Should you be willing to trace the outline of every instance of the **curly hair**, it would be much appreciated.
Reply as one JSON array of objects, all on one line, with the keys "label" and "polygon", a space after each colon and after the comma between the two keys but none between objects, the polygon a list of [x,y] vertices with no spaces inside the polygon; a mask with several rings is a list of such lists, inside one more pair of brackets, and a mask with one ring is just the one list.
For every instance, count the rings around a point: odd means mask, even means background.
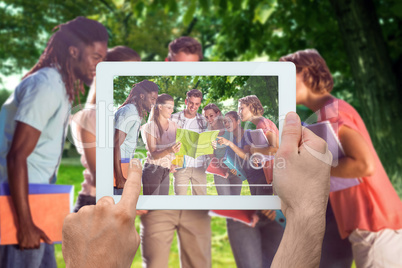
[{"label": "curly hair", "polygon": [[328,67],[325,61],[321,56],[317,50],[313,49],[308,49],[304,50],[300,50],[288,55],[284,56],[279,59],[281,61],[286,61],[293,62],[296,66],[296,73],[302,73],[303,80],[307,87],[311,89],[315,93],[321,93],[331,92],[334,84],[332,76]]},{"label": "curly hair", "polygon": [[262,116],[264,112],[264,109],[260,101],[257,96],[253,95],[250,95],[239,99],[239,103],[240,103],[244,104],[248,106],[253,115],[260,116]]},{"label": "curly hair", "polygon": [[70,102],[73,102],[75,98],[84,93],[84,89],[82,80],[77,83],[78,79],[75,74],[71,62],[72,58],[68,50],[71,45],[80,48],[81,51],[84,46],[92,45],[95,42],[108,42],[109,37],[106,28],[99,22],[83,17],[77,17],[77,18],[66,23],[56,26],[53,31],[58,30],[50,38],[44,51],[37,62],[32,68],[23,78],[23,79],[42,68],[47,67],[55,67],[60,71]]}]

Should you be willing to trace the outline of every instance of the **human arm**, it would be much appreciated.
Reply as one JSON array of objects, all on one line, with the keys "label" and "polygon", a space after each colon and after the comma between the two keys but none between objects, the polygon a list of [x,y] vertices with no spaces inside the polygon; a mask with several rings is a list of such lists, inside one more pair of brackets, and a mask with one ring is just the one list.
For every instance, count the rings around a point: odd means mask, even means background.
[{"label": "human arm", "polygon": [[222,144],[230,147],[239,157],[243,159],[247,159],[248,157],[248,153],[250,149],[250,145],[246,145],[244,149],[242,149],[235,144],[231,141],[227,140],[228,139],[221,137],[217,137],[218,141],[217,141],[221,146]]},{"label": "human arm", "polygon": [[115,129],[114,140],[114,176],[116,180],[116,187],[120,189],[123,188],[124,184],[126,180],[123,175],[121,167],[121,156],[120,147],[121,145],[124,141],[127,135],[126,133],[118,129]]},{"label": "human arm", "polygon": [[38,130],[27,124],[17,121],[13,139],[11,145],[10,149],[7,155],[7,168],[10,192],[17,217],[17,221],[18,229],[17,238],[20,249],[26,249],[39,248],[40,244],[40,239],[43,239],[47,243],[52,243],[51,241],[43,231],[34,224],[30,211],[30,208],[28,200],[28,177],[27,158],[33,151],[39,139],[41,132]]},{"label": "human arm", "polygon": [[172,153],[176,153],[179,152],[181,144],[182,143],[178,142],[169,147],[166,148],[162,150],[157,150],[157,143],[156,145],[157,138],[151,135],[150,133],[146,132],[145,133],[145,134],[147,142],[148,151],[152,157],[154,159],[158,159],[162,158],[167,155]]},{"label": "human arm", "polygon": [[251,146],[250,151],[251,154],[258,153],[260,153],[264,155],[273,155],[277,152],[279,144],[279,140],[277,136],[274,132],[270,131],[266,131],[265,135],[268,141],[269,145],[268,147],[258,148]]},{"label": "human arm", "polygon": [[275,256],[271,267],[318,267],[320,260],[322,243],[325,230],[325,216],[329,192],[330,164],[332,156],[328,149],[326,143],[307,129],[301,127],[300,120],[296,113],[288,113],[283,129],[282,143],[275,157],[275,163],[273,184],[276,191],[281,200],[281,208],[287,220],[285,231],[281,243]]},{"label": "human arm", "polygon": [[138,159],[132,159],[128,169],[128,174],[121,199],[119,203],[115,204],[113,198],[109,197],[102,197],[95,206],[85,206],[76,213],[70,214],[65,218],[63,226],[62,249],[63,256],[67,267],[130,267],[140,242],[140,238],[136,230],[134,225],[136,214],[136,207],[141,188],[141,179],[142,173],[141,164]]},{"label": "human arm", "polygon": [[355,130],[344,125],[339,128],[339,139],[341,143],[344,150],[345,157],[339,159],[338,165],[331,168],[331,175],[334,176],[344,178],[354,178],[367,177],[373,175],[375,168],[375,162],[374,157],[367,143],[361,135]]},{"label": "human arm", "polygon": [[86,130],[82,127],[78,125],[77,124],[77,129],[80,133],[81,137],[81,140],[83,147],[85,158],[88,165],[88,168],[93,178],[94,185],[96,186],[96,136],[92,133]]}]

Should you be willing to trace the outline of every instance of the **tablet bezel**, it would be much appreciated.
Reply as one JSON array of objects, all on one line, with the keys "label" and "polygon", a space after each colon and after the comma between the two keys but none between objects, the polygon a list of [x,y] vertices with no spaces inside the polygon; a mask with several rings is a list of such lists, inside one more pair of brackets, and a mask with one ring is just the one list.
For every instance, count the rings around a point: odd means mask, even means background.
[{"label": "tablet bezel", "polygon": [[[96,166],[97,187],[96,192],[96,201],[105,196],[112,196],[116,203],[120,201],[121,195],[113,195],[113,135],[114,131],[113,118],[114,114],[113,101],[113,77],[118,76],[235,76],[278,76],[278,110],[279,132],[281,137],[284,116],[291,111],[296,111],[296,72],[295,65],[290,62],[102,62],[97,65],[96,72],[96,85],[97,89],[96,100],[97,105],[96,118],[96,157],[97,161]],[[158,196],[154,195],[148,196],[140,195],[136,209],[144,209],[148,210],[155,209],[203,209],[280,209],[280,199],[276,196],[211,196],[207,195],[189,196]]]}]

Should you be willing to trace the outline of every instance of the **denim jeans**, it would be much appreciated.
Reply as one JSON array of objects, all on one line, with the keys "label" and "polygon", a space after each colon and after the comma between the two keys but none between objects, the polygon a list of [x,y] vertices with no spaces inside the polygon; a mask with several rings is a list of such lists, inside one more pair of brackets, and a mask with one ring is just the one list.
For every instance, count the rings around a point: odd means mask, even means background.
[{"label": "denim jeans", "polygon": [[218,195],[240,195],[242,187],[242,180],[237,176],[230,173],[228,177],[224,178],[218,175],[214,175],[214,181]]},{"label": "denim jeans", "polygon": [[39,249],[31,249],[19,250],[18,245],[10,245],[0,246],[0,267],[5,268],[57,268],[54,251],[54,245],[52,244],[41,243]]},{"label": "denim jeans", "polygon": [[146,163],[144,166],[142,177],[143,191],[143,195],[169,195],[169,169],[161,166]]},{"label": "denim jeans", "polygon": [[256,268],[266,268],[270,267],[280,243],[284,230],[282,226],[275,221],[272,221],[266,218],[261,218],[254,228],[247,225],[241,222],[237,222],[227,218],[227,227],[229,239],[233,254],[238,268],[247,268],[251,267]]}]

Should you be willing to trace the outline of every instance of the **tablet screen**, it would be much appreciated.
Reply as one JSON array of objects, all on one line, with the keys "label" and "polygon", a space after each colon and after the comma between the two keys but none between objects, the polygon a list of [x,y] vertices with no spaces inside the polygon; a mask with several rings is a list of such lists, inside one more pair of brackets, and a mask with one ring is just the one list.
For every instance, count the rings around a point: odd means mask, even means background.
[{"label": "tablet screen", "polygon": [[[143,166],[142,189],[141,194],[146,195],[273,195],[272,178],[273,158],[279,144],[278,105],[278,76],[114,76],[113,81],[113,98],[115,129],[115,139],[120,135],[120,152],[114,155],[114,170],[114,194],[121,194],[122,183],[116,183],[120,173],[124,179],[127,175],[127,168],[131,158],[140,158]],[[117,161],[121,168],[115,166]]]},{"label": "tablet screen", "polygon": [[96,152],[97,200],[105,195],[112,196],[117,203],[120,199],[130,160],[135,157],[141,160],[143,170],[141,195],[136,209],[280,209],[280,201],[273,191],[272,182],[273,157],[280,143],[280,135],[284,117],[288,111],[295,111],[295,69],[294,64],[283,62],[104,62],[98,64],[96,80],[97,90],[97,143]]}]

